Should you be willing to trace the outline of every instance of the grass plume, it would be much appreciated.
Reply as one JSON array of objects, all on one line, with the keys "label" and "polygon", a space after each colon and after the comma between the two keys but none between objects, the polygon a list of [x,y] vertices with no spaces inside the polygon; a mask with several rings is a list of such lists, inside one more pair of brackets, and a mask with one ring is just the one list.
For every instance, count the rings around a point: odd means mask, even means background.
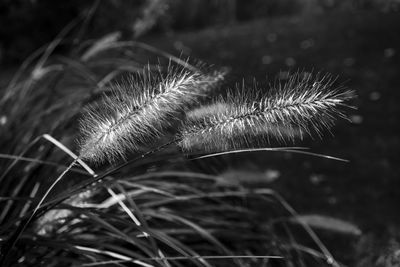
[{"label": "grass plume", "polygon": [[198,72],[194,72],[183,69],[179,70],[169,67],[168,72],[165,76],[161,72],[153,73],[149,69],[145,69],[140,77],[131,77],[127,80],[113,86],[111,96],[104,96],[101,101],[87,108],[84,116],[80,124],[83,137],[80,143],[80,157],[93,162],[114,162],[116,158],[123,157],[127,151],[138,151],[142,145],[151,143],[165,132],[163,131],[171,126],[175,117],[180,117],[183,111],[196,103],[199,99],[208,95],[224,77],[224,73],[216,71],[209,75]]},{"label": "grass plume", "polygon": [[180,136],[179,146],[185,151],[220,151],[250,147],[257,147],[270,143],[272,139],[285,142],[292,141],[297,137],[303,138],[304,135],[322,134],[323,129],[330,129],[336,117],[346,117],[339,109],[342,106],[346,106],[345,102],[353,97],[353,92],[342,88],[334,88],[334,79],[328,75],[322,76],[302,75],[296,72],[283,84],[279,84],[277,88],[273,88],[265,94],[261,94],[252,89],[247,92],[243,90],[238,95],[230,94],[225,98],[220,98],[207,106],[203,106],[188,113],[186,121],[183,125]]}]

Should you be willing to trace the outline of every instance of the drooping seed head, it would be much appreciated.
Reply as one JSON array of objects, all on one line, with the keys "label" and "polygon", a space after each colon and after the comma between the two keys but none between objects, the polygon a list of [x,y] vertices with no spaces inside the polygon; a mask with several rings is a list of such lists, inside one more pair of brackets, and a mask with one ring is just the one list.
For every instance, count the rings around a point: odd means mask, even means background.
[{"label": "drooping seed head", "polygon": [[215,100],[213,104],[189,112],[180,132],[180,140],[178,144],[184,152],[199,151],[210,152],[237,149],[247,147],[258,147],[269,143],[273,139],[283,142],[292,141],[297,137],[301,138],[305,135],[311,135],[315,133],[320,136],[323,129],[330,129],[336,117],[346,117],[339,110],[340,106],[346,106],[345,101],[353,97],[353,92],[340,88],[332,88],[334,81],[330,76],[320,76],[302,75],[295,73],[285,84],[281,84],[276,88],[272,88],[269,92],[262,94],[254,90],[243,91],[235,95],[231,94],[225,99],[220,98]]},{"label": "drooping seed head", "polygon": [[183,110],[196,103],[212,91],[223,78],[223,73],[217,73],[210,75],[197,72],[169,68],[167,74],[153,73],[146,68],[140,77],[131,78],[112,86],[112,95],[104,96],[101,101],[86,108],[83,118],[80,123],[82,136],[80,143],[80,157],[93,162],[100,163],[105,161],[114,162],[117,158],[124,157],[128,151],[138,151],[142,145],[149,145],[165,133],[165,129],[169,128],[174,120],[181,115]]}]

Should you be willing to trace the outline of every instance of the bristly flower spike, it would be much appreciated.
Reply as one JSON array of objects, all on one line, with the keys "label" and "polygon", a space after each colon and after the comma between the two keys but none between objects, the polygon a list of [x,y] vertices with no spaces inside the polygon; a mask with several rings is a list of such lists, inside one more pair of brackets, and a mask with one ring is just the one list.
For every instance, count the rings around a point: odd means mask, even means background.
[{"label": "bristly flower spike", "polygon": [[353,92],[340,87],[333,88],[335,80],[328,75],[322,76],[318,75],[314,76],[297,73],[291,76],[286,83],[282,84],[266,93],[262,94],[255,90],[243,91],[235,95],[231,94],[226,98],[218,98],[211,104],[189,112],[180,132],[178,144],[184,152],[198,151],[205,152],[223,151],[248,147],[259,147],[270,143],[271,139],[283,142],[292,141],[297,137],[301,138],[305,135],[322,134],[322,130],[331,128],[337,116],[345,118],[344,114],[338,109],[342,106],[346,106],[345,102],[353,97]]},{"label": "bristly flower spike", "polygon": [[155,73],[150,71],[149,68],[144,69],[142,75],[138,77],[132,77],[118,84],[112,85],[112,95],[103,97],[101,101],[92,105],[85,110],[83,118],[80,122],[82,137],[80,141],[80,158],[96,163],[113,162],[117,159],[125,156],[128,151],[138,151],[141,145],[150,144],[163,134],[165,129],[171,126],[172,121],[190,106],[198,102],[200,98],[207,96],[224,78],[224,72],[216,72],[207,74],[169,67],[166,76],[160,71]]}]

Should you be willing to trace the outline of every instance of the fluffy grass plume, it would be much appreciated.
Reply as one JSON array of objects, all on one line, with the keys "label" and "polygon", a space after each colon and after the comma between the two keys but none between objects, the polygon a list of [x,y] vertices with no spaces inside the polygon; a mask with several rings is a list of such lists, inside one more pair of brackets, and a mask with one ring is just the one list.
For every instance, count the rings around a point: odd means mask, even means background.
[{"label": "fluffy grass plume", "polygon": [[149,144],[165,133],[164,130],[170,127],[175,117],[179,116],[185,109],[194,104],[201,98],[206,96],[224,79],[224,72],[213,71],[208,74],[169,67],[166,75],[161,72],[152,72],[146,67],[141,75],[133,76],[111,87],[112,94],[104,96],[102,100],[86,108],[80,126],[82,137],[80,141],[80,158],[96,163],[101,163],[105,161],[113,162],[117,159],[124,156],[127,151],[138,151],[143,144]]},{"label": "fluffy grass plume", "polygon": [[182,128],[178,145],[186,152],[195,151],[220,151],[265,145],[270,144],[271,138],[283,142],[292,141],[297,137],[316,134],[320,136],[323,130],[331,127],[336,117],[346,117],[338,110],[342,106],[346,106],[345,102],[354,96],[352,92],[341,87],[334,88],[334,79],[328,75],[324,76],[296,73],[289,77],[287,82],[269,90],[267,93],[263,94],[253,89],[235,94],[230,94],[225,98],[216,99],[212,104],[193,110],[187,114],[187,119]]}]

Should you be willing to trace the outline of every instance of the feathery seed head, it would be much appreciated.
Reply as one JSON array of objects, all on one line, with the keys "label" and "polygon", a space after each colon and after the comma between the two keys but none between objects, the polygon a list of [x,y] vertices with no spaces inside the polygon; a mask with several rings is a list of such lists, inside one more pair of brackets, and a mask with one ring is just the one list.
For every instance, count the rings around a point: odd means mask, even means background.
[{"label": "feathery seed head", "polygon": [[192,111],[187,114],[187,119],[180,132],[180,140],[178,144],[184,151],[192,151],[199,150],[208,152],[235,149],[247,147],[253,147],[268,144],[272,138],[282,142],[293,141],[296,136],[302,138],[305,134],[312,135],[315,131],[319,136],[324,128],[330,129],[336,116],[346,117],[338,110],[339,106],[345,106],[344,102],[353,96],[352,92],[340,88],[332,89],[334,81],[330,76],[306,76],[294,73],[285,84],[281,84],[276,88],[263,95],[253,90],[242,92],[237,95],[230,94],[226,99],[218,99],[212,104]]},{"label": "feathery seed head", "polygon": [[80,157],[96,163],[100,163],[105,161],[114,162],[117,158],[124,157],[128,151],[138,151],[142,145],[148,145],[161,135],[173,123],[175,118],[181,115],[182,111],[195,104],[202,97],[206,96],[223,78],[223,74],[208,75],[197,72],[168,68],[167,74],[157,73],[151,73],[148,69],[144,69],[142,76],[129,79],[112,87],[112,95],[103,97],[101,101],[87,108],[80,123],[81,132],[83,136],[80,142]]}]

